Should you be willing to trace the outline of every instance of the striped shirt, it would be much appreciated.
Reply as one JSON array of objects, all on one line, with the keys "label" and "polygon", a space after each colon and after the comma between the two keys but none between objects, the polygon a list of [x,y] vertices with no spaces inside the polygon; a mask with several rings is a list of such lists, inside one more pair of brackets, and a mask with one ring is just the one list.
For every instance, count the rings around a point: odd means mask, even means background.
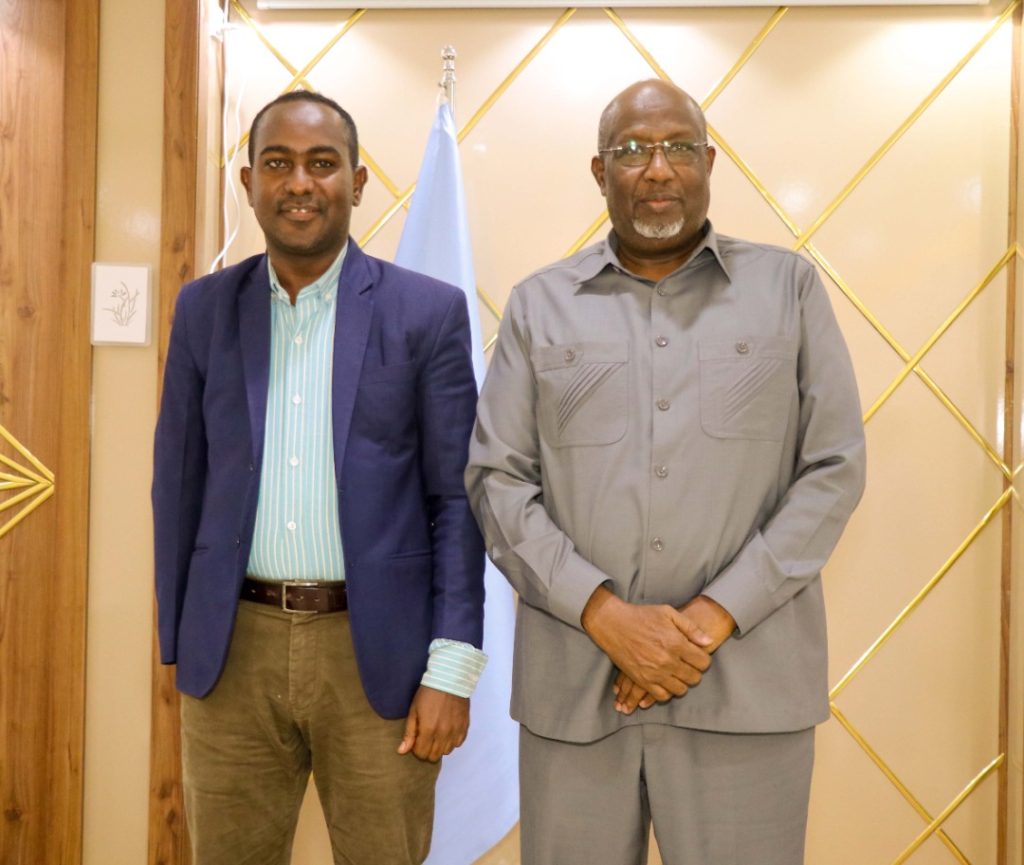
[{"label": "striped shirt", "polygon": [[[344,580],[345,574],[335,478],[331,404],[334,340],[338,282],[348,244],[321,277],[299,291],[294,306],[267,258],[271,289],[271,342],[265,440],[255,527],[248,568],[249,575],[266,580]],[[470,697],[486,661],[486,655],[468,643],[436,638],[430,645],[428,665],[421,684],[462,697]]]}]

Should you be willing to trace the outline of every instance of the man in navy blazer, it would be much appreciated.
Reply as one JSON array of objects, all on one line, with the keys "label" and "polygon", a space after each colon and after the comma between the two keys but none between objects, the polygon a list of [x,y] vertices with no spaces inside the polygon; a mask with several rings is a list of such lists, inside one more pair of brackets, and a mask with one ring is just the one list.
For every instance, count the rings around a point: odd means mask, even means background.
[{"label": "man in navy blazer", "polygon": [[[243,180],[269,251],[184,286],[177,300],[156,437],[153,493],[159,638],[162,663],[175,664],[182,698],[183,776],[195,865],[287,864],[297,815],[310,770],[318,786],[337,863],[413,865],[428,852],[437,761],[465,740],[469,694],[482,666],[483,545],[464,493],[462,477],[476,403],[466,301],[459,289],[369,257],[348,237],[351,207],[358,204],[368,175],[357,162],[356,126],[336,102],[301,90],[272,101],[254,119]],[[289,498],[301,471],[312,473],[296,502]]]}]

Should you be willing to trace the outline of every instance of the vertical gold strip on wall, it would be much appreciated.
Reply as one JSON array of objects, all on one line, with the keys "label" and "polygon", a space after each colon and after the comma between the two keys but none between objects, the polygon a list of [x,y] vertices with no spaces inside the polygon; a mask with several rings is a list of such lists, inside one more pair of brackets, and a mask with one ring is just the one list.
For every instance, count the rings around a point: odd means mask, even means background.
[{"label": "vertical gold strip on wall", "polygon": [[[1010,741],[1011,711],[1010,691],[1013,675],[1021,673],[1013,667],[1011,651],[1014,569],[1016,565],[1013,554],[1014,507],[1007,507],[1002,516],[1002,539],[1000,593],[1000,642],[998,747],[1001,754],[1010,755],[1017,749]],[[1020,241],[1019,226],[1020,171],[1023,155],[1021,149],[1021,117],[1022,7],[1018,6],[1013,17],[1011,57],[1008,193],[1008,246],[1017,249]],[[1007,275],[1004,393],[1002,422],[1004,463],[1010,467],[1016,464],[1015,444],[1020,433],[1020,414],[1015,402],[1015,383],[1017,292],[1017,278],[1020,268],[1019,254],[1008,264]],[[1014,760],[1006,760],[1000,768],[998,779],[997,865],[1008,865],[1011,844],[1019,851],[1022,846],[1022,826],[1024,814],[1010,815],[1010,774],[1014,766]],[[1014,479],[1004,479],[1004,488],[1013,487]]]},{"label": "vertical gold strip on wall", "polygon": [[[181,284],[195,275],[196,170],[199,163],[198,144],[199,43],[201,16],[199,0],[166,3],[165,20],[164,134],[159,292],[159,332],[161,379],[175,300]],[[173,667],[160,665],[157,636],[154,628],[148,858],[149,865],[187,865],[190,859],[184,822],[180,767],[180,733],[178,723],[178,703]]]}]

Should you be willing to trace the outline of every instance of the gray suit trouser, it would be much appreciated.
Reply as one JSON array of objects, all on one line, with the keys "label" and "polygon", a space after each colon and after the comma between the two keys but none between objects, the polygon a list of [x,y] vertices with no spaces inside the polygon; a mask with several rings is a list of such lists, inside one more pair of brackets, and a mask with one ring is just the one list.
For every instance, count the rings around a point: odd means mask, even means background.
[{"label": "gray suit trouser", "polygon": [[520,727],[521,865],[646,865],[650,823],[665,865],[802,865],[813,754],[814,729],[778,734],[723,734],[655,724],[638,724],[618,731],[596,742],[580,744],[542,738]]}]

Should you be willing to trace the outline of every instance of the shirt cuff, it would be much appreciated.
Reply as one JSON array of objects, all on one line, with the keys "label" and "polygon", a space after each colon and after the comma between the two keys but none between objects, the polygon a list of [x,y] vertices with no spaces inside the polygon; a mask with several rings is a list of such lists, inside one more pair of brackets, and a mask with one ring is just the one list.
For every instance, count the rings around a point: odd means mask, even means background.
[{"label": "shirt cuff", "polygon": [[487,661],[487,655],[468,643],[441,638],[433,640],[430,644],[427,669],[421,680],[422,685],[460,697],[469,698],[474,690]]},{"label": "shirt cuff", "polygon": [[761,534],[757,532],[736,557],[701,593],[718,603],[733,616],[740,634],[745,635],[779,607],[779,602],[764,575],[777,575],[775,581],[776,585],[782,581],[781,567],[770,551]]}]

